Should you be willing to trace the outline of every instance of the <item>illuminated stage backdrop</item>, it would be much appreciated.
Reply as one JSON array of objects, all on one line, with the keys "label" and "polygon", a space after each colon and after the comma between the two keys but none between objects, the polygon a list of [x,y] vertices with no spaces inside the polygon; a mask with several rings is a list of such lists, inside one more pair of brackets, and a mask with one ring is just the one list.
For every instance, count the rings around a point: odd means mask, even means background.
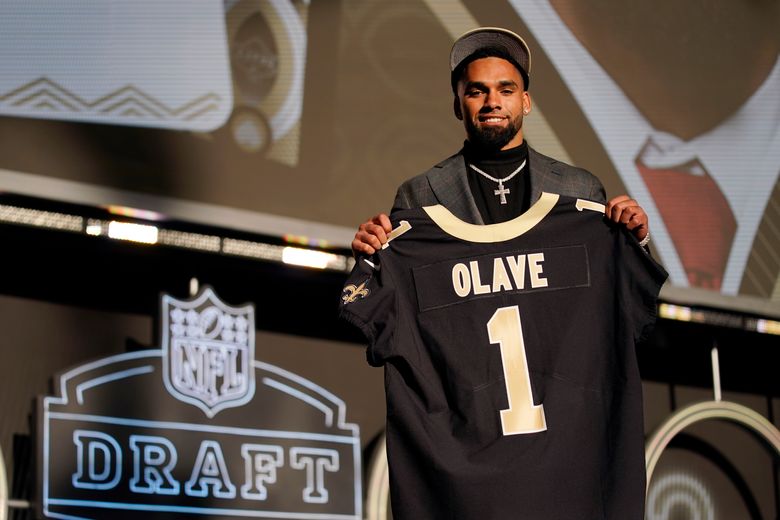
[{"label": "illuminated stage backdrop", "polygon": [[140,514],[150,518],[171,518],[172,513],[213,518],[286,518],[332,520],[362,520],[361,444],[358,426],[347,422],[345,402],[315,383],[279,367],[255,359],[254,306],[233,307],[222,302],[208,286],[190,300],[178,300],[167,295],[162,296],[159,349],[142,350],[101,359],[72,368],[56,379],[56,395],[39,400],[37,474],[39,514],[47,518],[133,519]]},{"label": "illuminated stage backdrop", "polygon": [[464,134],[452,112],[447,57],[453,39],[476,25],[503,25],[526,36],[534,54],[530,90],[535,106],[525,122],[528,141],[540,151],[590,169],[602,179],[610,196],[628,191],[650,214],[653,249],[669,272],[675,296],[698,301],[717,294],[721,306],[740,306],[734,295],[778,315],[780,295],[780,74],[779,3],[720,2],[705,8],[668,0],[637,6],[614,0],[398,0],[243,0],[108,2],[1,0],[0,9],[0,188],[7,191],[92,204],[115,204],[152,210],[177,218],[278,235],[292,232],[347,246],[358,223],[390,206],[396,185],[458,150]]}]

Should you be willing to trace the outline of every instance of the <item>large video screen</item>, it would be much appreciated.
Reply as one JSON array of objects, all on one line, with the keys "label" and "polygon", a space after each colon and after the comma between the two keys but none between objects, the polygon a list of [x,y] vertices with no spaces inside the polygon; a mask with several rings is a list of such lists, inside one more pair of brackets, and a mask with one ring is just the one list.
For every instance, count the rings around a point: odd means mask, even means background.
[{"label": "large video screen", "polygon": [[528,143],[541,152],[588,169],[601,178],[610,197],[629,192],[649,214],[654,252],[669,271],[672,286],[726,297],[741,296],[767,302],[780,301],[780,37],[779,2],[719,2],[707,4],[661,0],[644,5],[611,0],[141,0],[130,2],[117,0],[0,0],[0,190],[92,204],[125,204],[187,220],[268,233],[302,232],[338,245],[347,245],[360,221],[390,208],[397,185],[459,150],[465,137],[462,125],[453,115],[447,56],[455,37],[479,25],[504,26],[523,35],[532,49],[531,92],[534,107],[524,124]]}]

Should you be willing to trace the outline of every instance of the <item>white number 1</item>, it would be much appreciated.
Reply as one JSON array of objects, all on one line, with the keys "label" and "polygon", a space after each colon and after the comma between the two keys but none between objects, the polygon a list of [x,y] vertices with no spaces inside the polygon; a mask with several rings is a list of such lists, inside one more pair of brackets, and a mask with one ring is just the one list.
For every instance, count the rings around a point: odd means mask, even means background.
[{"label": "white number 1", "polygon": [[487,324],[490,343],[499,345],[502,361],[504,376],[509,408],[500,411],[501,422],[504,435],[523,434],[539,432],[547,430],[543,406],[534,404],[518,306],[498,308]]}]

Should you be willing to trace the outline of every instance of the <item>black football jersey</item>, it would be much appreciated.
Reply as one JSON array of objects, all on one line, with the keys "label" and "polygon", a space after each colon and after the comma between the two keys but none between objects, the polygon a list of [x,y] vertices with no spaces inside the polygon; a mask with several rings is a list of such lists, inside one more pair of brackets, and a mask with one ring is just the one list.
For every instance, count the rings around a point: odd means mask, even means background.
[{"label": "black football jersey", "polygon": [[341,316],[360,328],[368,339],[368,363],[384,367],[387,405],[387,443],[393,516],[397,520],[469,519],[480,520],[643,520],[645,486],[642,397],[634,346],[655,319],[657,295],[667,275],[628,231],[604,218],[602,204],[551,194],[546,194],[519,218],[498,224],[478,226],[460,221],[441,205],[393,213],[395,231],[386,247],[370,258],[359,259],[342,293]]}]

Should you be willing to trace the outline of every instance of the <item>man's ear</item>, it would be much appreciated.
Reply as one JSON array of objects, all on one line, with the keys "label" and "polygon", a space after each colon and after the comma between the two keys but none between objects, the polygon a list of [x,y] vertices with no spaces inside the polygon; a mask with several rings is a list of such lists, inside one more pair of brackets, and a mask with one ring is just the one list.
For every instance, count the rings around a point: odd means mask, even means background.
[{"label": "man's ear", "polygon": [[455,116],[458,120],[463,120],[463,115],[461,109],[460,102],[458,96],[455,96],[453,102],[453,108]]}]

